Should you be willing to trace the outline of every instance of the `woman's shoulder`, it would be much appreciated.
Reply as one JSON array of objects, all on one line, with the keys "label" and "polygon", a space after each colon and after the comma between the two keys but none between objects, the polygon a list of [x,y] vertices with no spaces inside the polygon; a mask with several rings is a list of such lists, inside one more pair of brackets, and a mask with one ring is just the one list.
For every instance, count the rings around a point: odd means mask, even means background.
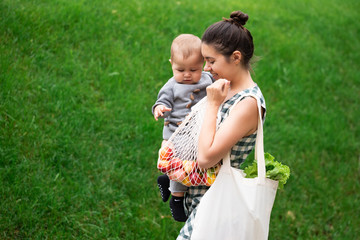
[{"label": "woman's shoulder", "polygon": [[239,92],[226,101],[221,108],[220,113],[219,113],[221,117],[221,122],[225,120],[232,110],[233,108],[237,113],[237,111],[241,111],[242,112],[247,109],[251,109],[258,104],[255,102],[259,102],[262,108],[264,113],[264,117],[265,117],[266,109],[265,99],[258,85],[255,85],[255,86],[245,89]]},{"label": "woman's shoulder", "polygon": [[248,88],[241,91],[237,94],[236,98],[242,98],[242,99],[246,97],[252,96],[259,99],[264,99],[263,95],[260,88],[256,83],[253,87]]},{"label": "woman's shoulder", "polygon": [[224,103],[224,108],[227,108],[239,102],[248,97],[254,97],[255,99],[259,99],[261,103],[261,105],[264,105],[263,107],[265,107],[265,101],[264,97],[258,85],[256,83],[255,86],[245,89],[239,92],[234,95]]}]

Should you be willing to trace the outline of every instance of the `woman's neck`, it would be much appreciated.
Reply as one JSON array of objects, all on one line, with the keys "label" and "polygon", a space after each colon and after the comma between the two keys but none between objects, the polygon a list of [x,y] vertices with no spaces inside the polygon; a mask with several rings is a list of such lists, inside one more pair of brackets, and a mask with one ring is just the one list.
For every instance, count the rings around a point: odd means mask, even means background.
[{"label": "woman's neck", "polygon": [[254,81],[252,79],[250,72],[247,70],[242,70],[244,71],[240,71],[236,78],[232,79],[230,82],[230,90],[228,94],[228,98],[230,98],[237,93],[248,88],[254,87],[256,85]]}]

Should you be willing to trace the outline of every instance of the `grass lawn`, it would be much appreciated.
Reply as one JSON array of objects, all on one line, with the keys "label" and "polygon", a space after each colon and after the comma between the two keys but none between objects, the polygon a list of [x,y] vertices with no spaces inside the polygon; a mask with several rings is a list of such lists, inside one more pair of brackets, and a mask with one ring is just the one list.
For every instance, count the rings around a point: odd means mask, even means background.
[{"label": "grass lawn", "polygon": [[156,169],[157,152],[161,142],[162,121],[154,121],[151,110],[159,89],[171,75],[169,49],[172,39],[180,33],[191,33],[200,36],[209,25],[236,10],[241,10],[249,14],[250,18],[246,26],[254,36],[256,55],[262,59],[255,64],[253,77],[264,93],[268,108],[265,126],[265,150],[290,167],[293,173],[284,190],[278,191],[272,214],[269,239],[357,239],[360,235],[360,129],[359,122],[360,70],[360,42],[359,1],[352,0],[256,1],[189,1],[59,0],[2,0],[0,7],[0,239],[175,239],[183,224],[172,220],[168,206],[162,202],[156,184],[156,178],[160,174]]}]

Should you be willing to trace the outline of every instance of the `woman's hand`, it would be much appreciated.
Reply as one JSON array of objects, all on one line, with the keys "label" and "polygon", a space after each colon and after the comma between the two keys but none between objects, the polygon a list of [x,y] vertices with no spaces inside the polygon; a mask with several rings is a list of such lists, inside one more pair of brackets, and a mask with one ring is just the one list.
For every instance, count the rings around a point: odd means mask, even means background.
[{"label": "woman's hand", "polygon": [[230,85],[230,81],[229,81],[225,79],[219,79],[212,84],[206,88],[207,92],[207,99],[208,103],[217,107],[218,107],[222,104],[226,97],[228,93]]}]

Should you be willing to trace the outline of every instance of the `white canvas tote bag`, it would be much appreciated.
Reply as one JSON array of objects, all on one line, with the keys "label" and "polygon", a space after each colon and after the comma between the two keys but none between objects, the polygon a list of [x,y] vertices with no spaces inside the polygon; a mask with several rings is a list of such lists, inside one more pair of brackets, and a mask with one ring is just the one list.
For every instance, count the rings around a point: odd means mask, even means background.
[{"label": "white canvas tote bag", "polygon": [[245,178],[245,174],[241,170],[231,167],[230,162],[230,152],[223,160],[223,164],[215,181],[210,188],[205,194],[199,203],[193,225],[192,240],[233,240],[237,239],[246,240],[260,240],[267,239],[269,230],[270,217],[277,190],[278,182],[265,177],[265,165],[263,141],[263,130],[261,116],[261,107],[260,100],[254,96],[257,102],[259,113],[258,125],[255,149],[255,158],[258,163],[258,178]]}]

